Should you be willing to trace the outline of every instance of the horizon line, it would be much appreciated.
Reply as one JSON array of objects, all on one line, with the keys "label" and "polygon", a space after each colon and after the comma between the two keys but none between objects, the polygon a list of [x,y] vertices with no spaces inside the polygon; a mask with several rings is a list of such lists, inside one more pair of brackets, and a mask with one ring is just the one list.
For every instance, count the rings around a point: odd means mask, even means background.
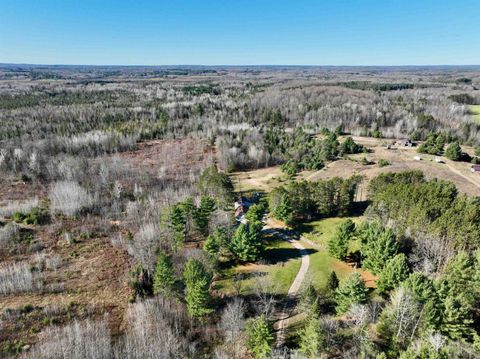
[{"label": "horizon line", "polygon": [[90,64],[46,63],[0,62],[0,66],[47,66],[58,67],[62,66],[69,67],[83,66],[88,67],[176,67],[174,66],[181,67],[480,67],[480,64],[392,64],[388,65],[380,64],[356,65],[313,64],[184,64],[178,63],[180,64]]}]

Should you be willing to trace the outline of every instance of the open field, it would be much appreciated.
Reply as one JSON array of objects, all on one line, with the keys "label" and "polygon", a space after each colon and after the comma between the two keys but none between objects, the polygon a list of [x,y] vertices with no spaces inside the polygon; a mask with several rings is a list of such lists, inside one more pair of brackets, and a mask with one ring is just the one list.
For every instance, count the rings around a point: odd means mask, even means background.
[{"label": "open field", "polygon": [[[396,172],[406,170],[419,170],[423,171],[428,179],[437,178],[452,181],[460,191],[469,195],[480,195],[480,177],[470,171],[470,163],[450,161],[444,157],[440,158],[446,163],[439,163],[435,162],[435,156],[417,153],[417,147],[405,147],[393,146],[390,150],[382,144],[391,142],[391,140],[386,140],[362,137],[353,137],[356,142],[370,148],[374,152],[367,154],[350,155],[350,160],[342,160],[331,163],[325,168],[310,176],[309,179],[313,180],[337,176],[342,177],[347,177],[353,174],[359,174],[365,177],[367,183],[371,179],[382,173],[391,171]],[[360,162],[363,157],[376,163],[381,159],[385,159],[391,163],[389,166],[381,167],[375,164],[371,165],[365,165]],[[359,199],[364,200],[366,197],[365,185],[360,187],[359,195]],[[472,153],[473,149],[465,146],[463,149],[467,152]],[[418,155],[422,160],[418,161],[413,158]]]},{"label": "open field", "polygon": [[[327,164],[325,168],[318,171],[304,171],[298,175],[297,179],[306,179],[312,181],[337,177],[347,178],[357,173],[366,179],[359,188],[357,200],[364,200],[366,196],[366,187],[369,180],[384,172],[397,172],[407,170],[420,170],[424,172],[427,178],[437,178],[452,181],[460,191],[469,195],[480,195],[480,175],[470,172],[470,163],[450,161],[444,157],[440,157],[445,163],[435,163],[435,156],[417,153],[417,147],[391,146],[391,149],[387,149],[386,144],[392,144],[392,140],[363,137],[354,137],[354,141],[371,149],[372,153],[351,155],[346,159],[342,159]],[[279,166],[275,166],[246,172],[237,172],[232,175],[237,190],[259,190],[268,192],[275,187],[286,182]],[[380,168],[377,164],[380,159],[386,160],[391,164]],[[463,151],[473,154],[473,148],[462,145]],[[362,160],[365,157],[374,164],[363,164]],[[417,155],[421,157],[420,161],[413,159]]]},{"label": "open field", "polygon": [[480,105],[470,105],[469,108],[471,114],[474,120],[480,122]]},{"label": "open field", "polygon": [[279,165],[270,167],[247,171],[235,172],[230,175],[236,192],[242,192],[256,190],[265,192],[269,192],[273,188],[277,187],[286,181],[284,173],[281,170]]}]

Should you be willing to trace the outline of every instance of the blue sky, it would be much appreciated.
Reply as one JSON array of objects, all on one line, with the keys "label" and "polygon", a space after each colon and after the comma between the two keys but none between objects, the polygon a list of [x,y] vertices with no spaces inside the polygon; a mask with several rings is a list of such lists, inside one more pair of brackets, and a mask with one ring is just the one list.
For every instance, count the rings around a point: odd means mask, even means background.
[{"label": "blue sky", "polygon": [[93,64],[158,65],[167,64],[242,65],[268,64],[303,65],[379,65],[480,64],[480,0],[275,0],[98,0],[0,0],[0,63],[67,64]]}]

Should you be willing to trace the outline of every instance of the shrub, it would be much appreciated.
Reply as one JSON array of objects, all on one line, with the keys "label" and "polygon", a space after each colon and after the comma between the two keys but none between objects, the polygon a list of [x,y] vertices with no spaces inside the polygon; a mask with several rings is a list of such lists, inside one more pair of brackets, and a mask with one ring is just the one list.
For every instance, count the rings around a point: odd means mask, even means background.
[{"label": "shrub", "polygon": [[126,317],[128,325],[124,336],[120,337],[118,345],[115,347],[113,359],[132,359],[143,358],[147,359],[194,358],[198,357],[194,351],[195,345],[189,342],[186,330],[188,322],[182,306],[172,299],[166,299],[162,296],[158,296],[135,304],[129,307]]},{"label": "shrub", "polygon": [[28,262],[20,262],[0,267],[0,294],[8,294],[22,292],[26,292],[35,290],[39,288],[39,284],[38,279],[31,270],[30,266]]},{"label": "shrub", "polygon": [[83,322],[76,321],[62,328],[54,327],[50,327],[41,333],[39,343],[32,348],[26,357],[33,359],[62,358],[67,357],[71,359],[111,359],[112,353],[110,333],[106,323],[102,322],[93,322],[88,320]]},{"label": "shrub", "polygon": [[11,222],[4,226],[4,227],[0,228],[0,248],[3,248],[2,249],[7,246],[10,242],[18,238],[19,234],[19,230],[17,225],[15,223]]},{"label": "shrub", "polygon": [[378,166],[381,167],[389,166],[390,164],[390,162],[389,161],[384,159],[380,159],[378,162]]},{"label": "shrub", "polygon": [[38,198],[31,199],[20,201],[10,201],[0,206],[0,217],[12,217],[15,213],[19,213],[25,215],[33,210],[34,208],[39,206],[39,202]]},{"label": "shrub", "polygon": [[53,213],[59,212],[65,214],[63,215],[72,216],[77,215],[81,210],[92,205],[92,198],[85,189],[80,186],[77,182],[71,181],[61,181],[53,184],[51,188],[49,196],[51,203],[51,209]]}]

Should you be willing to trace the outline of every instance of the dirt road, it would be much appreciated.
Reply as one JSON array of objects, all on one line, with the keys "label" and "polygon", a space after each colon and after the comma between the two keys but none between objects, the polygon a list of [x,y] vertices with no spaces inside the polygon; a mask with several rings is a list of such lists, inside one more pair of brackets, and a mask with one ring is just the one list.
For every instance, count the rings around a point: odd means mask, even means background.
[{"label": "dirt road", "polygon": [[302,284],[308,271],[310,263],[309,252],[303,245],[289,236],[271,227],[269,227],[277,237],[287,241],[300,252],[301,258],[301,265],[299,270],[285,297],[284,304],[282,311],[277,314],[277,321],[274,326],[277,330],[277,346],[283,345],[285,338],[285,330],[288,326],[294,307],[295,300],[300,290]]},{"label": "dirt road", "polygon": [[447,163],[446,162],[446,166],[453,172],[457,175],[460,176],[468,181],[477,187],[480,188],[480,184],[477,182],[472,178],[467,176],[461,172],[457,169],[452,166],[451,164]]}]

